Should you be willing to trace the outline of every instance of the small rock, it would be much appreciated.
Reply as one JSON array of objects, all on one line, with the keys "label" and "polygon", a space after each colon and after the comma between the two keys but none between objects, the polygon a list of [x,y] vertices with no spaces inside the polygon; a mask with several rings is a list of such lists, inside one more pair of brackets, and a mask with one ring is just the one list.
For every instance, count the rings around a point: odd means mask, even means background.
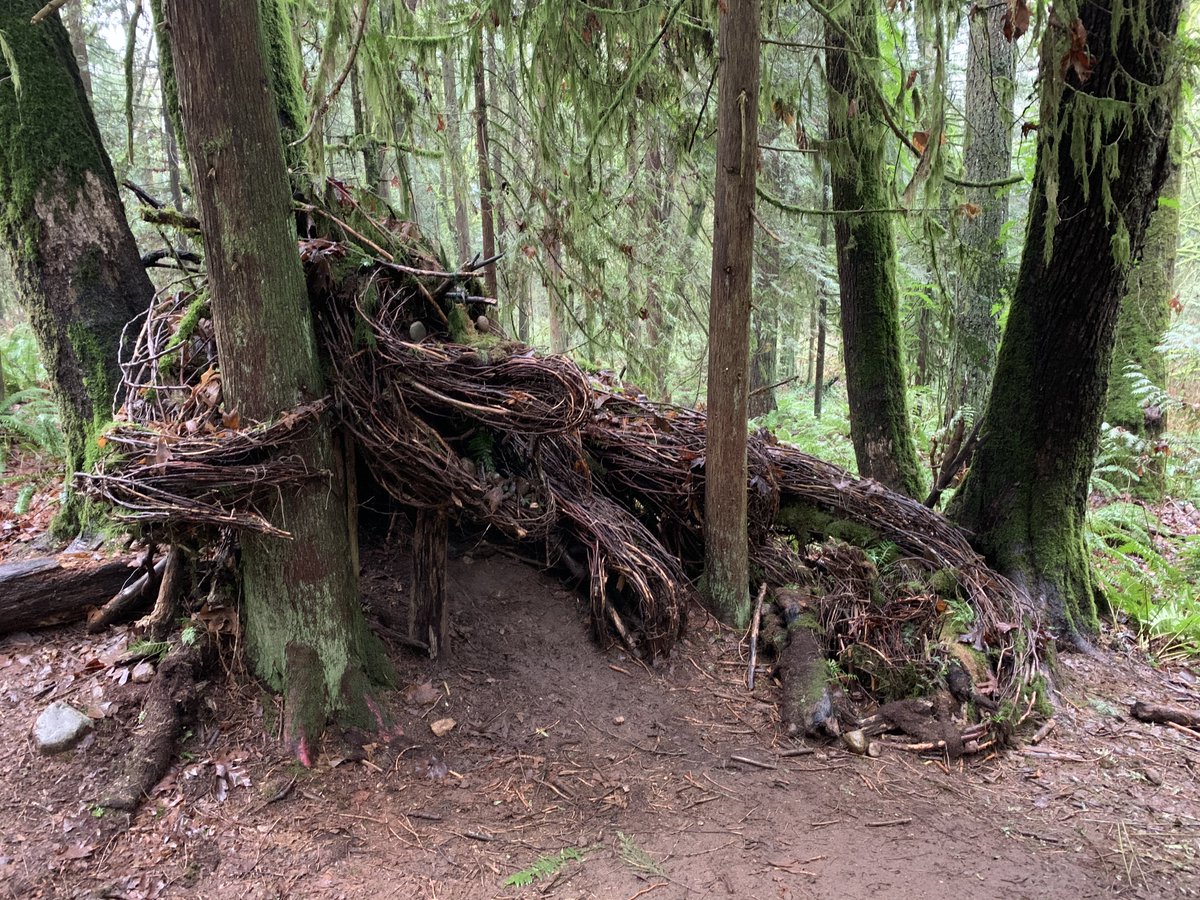
[{"label": "small rock", "polygon": [[435,721],[429,726],[436,737],[443,737],[456,727],[456,721],[451,718],[444,718]]},{"label": "small rock", "polygon": [[153,679],[155,671],[154,665],[148,661],[143,661],[135,665],[131,673],[131,680],[135,683],[148,683]]},{"label": "small rock", "polygon": [[70,749],[92,730],[94,726],[93,720],[83,713],[63,701],[56,701],[46,708],[39,716],[33,728],[33,737],[35,745],[40,752],[48,755],[57,753]]},{"label": "small rock", "polygon": [[883,747],[881,743],[872,741],[867,745],[867,756],[873,758],[877,758],[882,755]]},{"label": "small rock", "polygon": [[1154,786],[1161,786],[1163,783],[1163,776],[1158,770],[1148,767],[1142,769],[1142,774],[1149,783]]},{"label": "small rock", "polygon": [[481,314],[477,319],[475,324],[477,329],[480,333],[488,333],[490,329],[490,322],[487,316]]},{"label": "small rock", "polygon": [[409,330],[411,341],[418,342],[426,337],[428,333],[426,328],[421,321],[414,321],[411,325]]},{"label": "small rock", "polygon": [[856,754],[861,755],[867,753],[868,745],[867,737],[861,729],[856,729],[840,735],[843,743],[847,749]]},{"label": "small rock", "polygon": [[624,724],[626,720],[624,716],[617,716],[613,718],[613,724],[619,726]]}]

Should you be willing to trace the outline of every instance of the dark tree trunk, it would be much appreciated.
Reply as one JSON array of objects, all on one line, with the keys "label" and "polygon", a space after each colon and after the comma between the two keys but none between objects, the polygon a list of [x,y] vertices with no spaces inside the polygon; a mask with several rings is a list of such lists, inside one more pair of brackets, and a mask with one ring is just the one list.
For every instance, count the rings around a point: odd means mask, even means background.
[{"label": "dark tree trunk", "polygon": [[[488,106],[482,52],[476,61],[474,75],[476,134],[476,144],[478,163],[483,252],[485,258],[490,259],[495,256],[496,248],[492,190],[492,180],[488,152]],[[489,297],[495,298],[498,294],[495,262],[491,262],[484,269],[485,289]]]},{"label": "dark tree trunk", "polygon": [[[755,289],[752,317],[752,350],[750,360],[750,392],[748,404],[750,418],[760,417],[774,410],[777,404],[774,384],[777,380],[778,336],[780,309],[782,300],[779,282],[781,270],[781,253],[778,239],[763,227],[756,227],[758,251],[756,256]],[[769,151],[763,174],[769,181],[772,194],[779,195],[783,180],[782,163],[778,152]]]},{"label": "dark tree trunk", "polygon": [[[814,418],[819,420],[822,416],[824,392],[828,306],[828,291],[824,283],[824,278],[819,278],[817,286],[817,342],[815,358],[815,376],[813,384],[814,396]],[[830,179],[828,168],[822,163],[821,209],[826,212],[829,207]],[[824,262],[829,244],[828,216],[822,216],[819,228],[819,245],[822,249],[822,263]]]},{"label": "dark tree trunk", "polygon": [[[895,239],[890,216],[877,211],[890,206],[883,171],[886,126],[873,98],[879,97],[879,53],[875,0],[850,0],[838,7],[826,31],[831,153],[831,178],[841,302],[840,313],[852,436],[859,472],[911,497],[922,496],[922,478],[910,430],[905,377],[901,351]],[[851,52],[846,49],[848,35],[856,44]]]},{"label": "dark tree trunk", "polygon": [[469,217],[466,199],[466,183],[462,153],[461,117],[454,60],[449,51],[444,51],[442,59],[444,98],[446,107],[445,132],[449,161],[451,189],[454,211],[454,235],[460,264],[465,264],[472,257]]},{"label": "dark tree trunk", "polygon": [[[949,384],[947,390],[946,422],[950,421],[964,407],[968,407],[972,418],[983,413],[999,340],[999,325],[993,309],[1009,291],[1010,276],[1006,266],[1002,230],[1008,218],[1008,188],[968,188],[967,200],[980,211],[964,219],[959,231],[959,276],[956,290]],[[1011,167],[1016,44],[1004,38],[1005,4],[975,5],[969,17],[969,42],[965,114],[966,126],[965,175],[968,180],[983,183],[1006,179]]]},{"label": "dark tree trunk", "polygon": [[[1114,0],[1080,6],[1079,15],[1093,59],[1090,77],[1082,83],[1074,69],[1062,70],[1071,48],[1065,28],[1049,25],[1043,42],[1041,76],[1042,106],[1037,165],[1024,255],[974,462],[950,513],[975,534],[976,543],[995,567],[1018,583],[1048,615],[1062,638],[1080,640],[1097,627],[1090,568],[1083,537],[1089,480],[1104,407],[1115,325],[1129,262],[1141,254],[1148,223],[1170,169],[1169,144],[1172,122],[1171,81],[1179,75],[1171,63],[1182,0],[1151,0],[1137,16],[1125,16],[1118,34],[1111,33]],[[1129,82],[1139,85],[1132,98],[1126,93]],[[1112,118],[1104,111],[1114,106],[1123,111]],[[1082,172],[1075,160],[1089,161]]]},{"label": "dark tree trunk", "polygon": [[[166,21],[170,29],[185,134],[202,225],[226,409],[238,409],[247,420],[266,421],[297,404],[322,396],[325,391],[292,223],[290,189],[270,81],[263,62],[266,47],[255,4],[231,4],[218,0],[165,0]],[[243,537],[242,565],[246,645],[258,676],[286,696],[285,738],[302,762],[310,764],[329,714],[338,713],[362,724],[371,724],[367,701],[368,678],[389,675],[380,647],[367,629],[358,598],[344,459],[335,449],[327,423],[320,426],[300,450],[313,468],[330,476],[283,494],[270,518],[292,534],[290,541],[255,535]]]},{"label": "dark tree trunk", "polygon": [[449,618],[447,607],[446,562],[448,535],[448,518],[445,510],[417,510],[413,535],[413,592],[409,612],[408,627],[409,637],[427,647],[430,658],[435,659],[447,649]]},{"label": "dark tree trunk", "polygon": [[[123,327],[148,306],[152,291],[118,195],[116,181],[82,85],[70,41],[57,13],[35,27],[28,20],[43,4],[35,0],[0,3],[0,33],[4,34],[5,52],[0,55],[0,246],[9,257],[16,295],[28,313],[61,409],[69,474],[87,467],[97,427],[109,420],[119,376],[117,354]],[[65,536],[82,525],[82,503],[71,493],[56,523],[56,532]]]},{"label": "dark tree trunk", "polygon": [[57,557],[43,557],[0,565],[0,636],[13,632],[82,621],[88,607],[99,607],[111,599],[137,572],[127,561],[112,560],[93,565],[64,567]]},{"label": "dark tree trunk", "polygon": [[748,365],[755,223],[754,210],[757,161],[757,118],[760,75],[760,0],[728,0],[719,19],[718,125],[708,361],[705,514],[705,589],[714,612],[724,621],[743,628],[750,613],[747,529],[747,457]]}]

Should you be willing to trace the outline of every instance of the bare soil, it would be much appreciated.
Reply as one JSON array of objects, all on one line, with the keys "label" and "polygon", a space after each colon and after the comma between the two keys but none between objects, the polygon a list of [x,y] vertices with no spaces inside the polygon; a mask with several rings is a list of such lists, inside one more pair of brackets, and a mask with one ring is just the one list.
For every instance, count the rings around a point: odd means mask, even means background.
[{"label": "bare soil", "polygon": [[[1038,746],[955,763],[891,747],[878,758],[856,757],[835,746],[812,745],[807,755],[783,756],[806,746],[780,738],[775,681],[763,676],[753,695],[745,689],[746,647],[742,637],[700,620],[669,661],[656,670],[590,641],[579,598],[547,574],[482,547],[458,547],[449,570],[455,627],[451,654],[431,663],[395,645],[402,688],[387,700],[394,723],[386,732],[330,734],[314,770],[299,769],[272,738],[276,702],[234,665],[208,685],[203,713],[170,773],[133,818],[93,806],[124,761],[145,689],[119,661],[131,629],[90,637],[79,627],[0,640],[0,897],[622,898],[983,897],[1197,896],[1200,813],[1197,764],[1200,734],[1135,722],[1127,708],[1135,697],[1199,706],[1197,678],[1188,668],[1152,669],[1131,649],[1062,659],[1056,729]],[[84,746],[55,758],[40,757],[28,738],[33,719],[52,699],[65,699],[102,718]],[[385,626],[404,622],[408,563],[395,547],[365,548],[363,594]],[[541,860],[545,875],[520,878]]]}]

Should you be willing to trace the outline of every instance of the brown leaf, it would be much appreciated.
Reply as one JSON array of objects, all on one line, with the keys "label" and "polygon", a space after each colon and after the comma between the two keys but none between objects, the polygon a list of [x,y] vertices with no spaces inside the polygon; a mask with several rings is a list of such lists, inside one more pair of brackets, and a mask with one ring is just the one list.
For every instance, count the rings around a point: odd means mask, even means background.
[{"label": "brown leaf", "polygon": [[1090,77],[1094,59],[1087,46],[1087,30],[1080,19],[1076,18],[1070,25],[1069,30],[1071,45],[1069,51],[1064,56],[1062,62],[1062,70],[1065,77],[1068,70],[1073,70],[1078,80],[1081,84],[1085,83]]},{"label": "brown leaf", "polygon": [[236,431],[240,428],[240,412],[236,409],[222,415],[222,421],[226,428]]},{"label": "brown leaf", "polygon": [[1031,11],[1026,0],[1008,0],[1008,5],[1003,18],[1003,31],[1005,39],[1010,43],[1014,42],[1027,32],[1031,22]]},{"label": "brown leaf", "polygon": [[420,684],[412,686],[405,691],[405,698],[407,702],[417,705],[429,705],[438,701],[442,697],[441,692],[434,688],[430,682],[427,681]]},{"label": "brown leaf", "polygon": [[928,145],[929,135],[927,131],[915,131],[913,134],[913,143],[918,152],[923,153]]},{"label": "brown leaf", "polygon": [[445,718],[434,721],[430,726],[431,730],[436,737],[443,737],[451,731],[457,724],[455,720],[451,718]]},{"label": "brown leaf", "polygon": [[973,203],[967,202],[960,205],[959,210],[967,219],[975,219],[982,211],[980,206]]}]

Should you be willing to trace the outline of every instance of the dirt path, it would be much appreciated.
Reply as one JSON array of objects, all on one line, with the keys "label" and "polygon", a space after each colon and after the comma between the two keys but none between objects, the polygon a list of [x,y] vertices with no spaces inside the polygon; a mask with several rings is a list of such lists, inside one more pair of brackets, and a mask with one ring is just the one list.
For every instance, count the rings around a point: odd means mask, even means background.
[{"label": "dirt path", "polygon": [[[1194,705],[1200,700],[1190,671],[1154,672],[1125,656],[1066,660],[1059,727],[1037,750],[954,766],[895,749],[874,760],[819,746],[809,755],[784,757],[775,706],[777,688],[768,681],[748,696],[738,636],[701,624],[659,672],[589,642],[578,602],[554,581],[502,556],[473,560],[468,554],[450,564],[455,627],[453,656],[434,664],[395,652],[406,694],[395,697],[392,733],[352,735],[329,742],[315,771],[298,770],[263,733],[274,705],[242,676],[212,686],[204,716],[179,763],[132,822],[90,806],[124,754],[144,685],[120,684],[123,631],[96,640],[76,629],[0,641],[0,801],[9,812],[0,826],[0,897],[604,898],[999,897],[1192,896],[1200,890],[1194,857],[1200,848],[1200,805],[1195,768],[1200,737],[1129,721],[1122,716],[1141,676],[1151,678],[1144,695]],[[40,758],[27,740],[30,723],[51,697],[106,715],[88,746],[58,758]],[[377,549],[366,554],[364,593],[385,619],[402,620],[404,566],[392,552]],[[541,861],[547,874],[522,887],[504,882]],[[443,738],[433,735],[430,724],[450,717],[457,723]]]}]

